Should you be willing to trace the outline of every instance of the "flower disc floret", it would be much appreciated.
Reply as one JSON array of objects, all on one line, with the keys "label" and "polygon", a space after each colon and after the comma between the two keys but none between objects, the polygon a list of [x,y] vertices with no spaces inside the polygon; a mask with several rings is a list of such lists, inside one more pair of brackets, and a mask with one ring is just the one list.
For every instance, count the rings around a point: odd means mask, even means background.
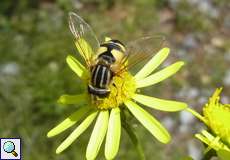
[{"label": "flower disc floret", "polygon": [[110,93],[109,96],[98,101],[98,104],[94,105],[99,109],[107,109],[114,108],[118,107],[126,101],[132,98],[135,93],[136,89],[136,84],[134,78],[131,74],[127,72],[124,72],[118,76],[114,76],[112,81],[110,85],[109,86]]},{"label": "flower disc floret", "polygon": [[219,102],[220,98],[220,94],[222,89],[220,88],[219,90],[218,88],[210,99],[208,105],[207,103],[203,109],[203,113],[206,120],[210,129],[217,135],[225,142],[229,145],[230,145],[230,105],[228,104],[222,104]]}]

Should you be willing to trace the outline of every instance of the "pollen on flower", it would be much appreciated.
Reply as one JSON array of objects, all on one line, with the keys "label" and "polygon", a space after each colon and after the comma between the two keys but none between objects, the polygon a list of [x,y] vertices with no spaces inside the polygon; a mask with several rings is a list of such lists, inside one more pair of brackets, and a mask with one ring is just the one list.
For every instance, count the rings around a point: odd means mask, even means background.
[{"label": "pollen on flower", "polygon": [[225,104],[221,104],[219,101],[220,98],[219,95],[221,91],[221,89],[217,89],[213,95],[210,99],[208,105],[207,103],[203,110],[204,116],[207,121],[208,125],[213,132],[217,135],[225,142],[229,145],[230,145],[230,105]]},{"label": "pollen on flower", "polygon": [[129,73],[128,72],[124,72],[120,74],[113,77],[113,79],[109,86],[110,92],[109,96],[105,98],[96,100],[99,102],[95,106],[99,109],[108,109],[118,107],[122,104],[127,100],[131,99],[131,98],[134,94],[136,90],[136,83],[133,76]]}]

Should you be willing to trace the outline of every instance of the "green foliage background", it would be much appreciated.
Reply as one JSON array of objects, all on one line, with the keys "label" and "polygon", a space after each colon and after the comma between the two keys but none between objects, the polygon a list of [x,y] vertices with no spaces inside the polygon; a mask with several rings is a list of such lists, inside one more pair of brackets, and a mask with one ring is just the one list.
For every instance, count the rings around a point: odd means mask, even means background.
[{"label": "green foliage background", "polygon": [[[211,5],[217,12],[211,8],[211,12],[201,8],[202,3],[193,4],[185,0],[172,1],[166,0],[159,1],[155,0],[136,0],[132,1],[114,0],[17,0],[0,0],[0,137],[21,137],[23,144],[23,160],[51,160],[84,159],[87,144],[92,128],[87,130],[67,151],[60,155],[55,155],[55,149],[70,132],[70,130],[52,139],[46,139],[46,132],[76,109],[78,106],[59,106],[56,102],[59,96],[65,93],[73,94],[82,92],[83,86],[79,85],[80,80],[68,67],[64,60],[68,53],[77,56],[72,36],[69,30],[67,20],[69,11],[74,11],[83,17],[92,27],[99,37],[108,36],[119,39],[125,42],[135,39],[144,35],[163,34],[167,37],[167,44],[172,50],[172,55],[169,61],[170,63],[176,59],[183,59],[187,64],[180,73],[165,82],[146,90],[147,94],[162,98],[183,100],[200,112],[202,106],[216,87],[224,86],[225,100],[230,100],[230,52],[230,23],[229,4],[227,0],[207,0],[206,3]],[[197,121],[192,121],[189,127],[195,127],[184,134],[179,131],[181,123],[178,113],[164,113],[148,110],[162,121],[168,116],[176,124],[170,129],[173,139],[169,145],[163,145],[158,142],[142,127],[136,121],[132,119],[136,131],[142,143],[147,160],[161,159],[166,160],[178,160],[187,155],[189,151],[188,146],[192,140],[202,151],[202,145],[193,138],[192,134],[200,127]],[[120,150],[117,159],[125,159],[139,160],[138,156],[126,133],[123,130]],[[191,95],[194,88],[198,92],[196,96]],[[98,159],[103,159],[103,148]]]}]

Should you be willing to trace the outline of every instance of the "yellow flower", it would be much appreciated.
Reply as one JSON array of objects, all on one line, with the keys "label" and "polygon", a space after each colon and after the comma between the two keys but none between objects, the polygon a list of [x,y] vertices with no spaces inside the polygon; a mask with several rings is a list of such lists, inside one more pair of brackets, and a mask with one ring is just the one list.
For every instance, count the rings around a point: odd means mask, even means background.
[{"label": "yellow flower", "polygon": [[210,131],[211,132],[204,130],[199,134],[194,135],[200,140],[209,146],[207,148],[205,152],[205,153],[209,151],[210,149],[214,149],[218,154],[218,151],[225,151],[230,153],[230,147],[229,149],[230,143],[230,105],[228,104],[222,104],[219,102],[220,98],[220,94],[222,90],[222,88],[218,88],[220,89],[217,89],[209,100],[209,103],[206,104],[203,109],[203,116],[198,113],[195,111],[189,108],[186,109],[193,114],[202,121],[204,122]]},{"label": "yellow flower", "polygon": [[[78,122],[81,121],[80,125],[65,139],[57,149],[55,153],[60,153],[73,143],[93,122],[96,118],[96,122],[89,141],[86,152],[86,157],[88,160],[95,159],[103,142],[104,138],[106,138],[105,145],[105,155],[106,159],[113,159],[117,154],[119,147],[121,131],[121,121],[120,114],[124,109],[128,109],[147,130],[162,143],[168,143],[170,140],[170,135],[166,129],[152,116],[136,103],[137,102],[154,109],[171,112],[183,110],[188,106],[184,103],[169,100],[165,100],[144,95],[137,93],[137,89],[147,87],[160,82],[173,75],[183,66],[184,62],[177,62],[161,70],[154,73],[153,72],[166,58],[169,53],[169,48],[163,48],[134,76],[127,71],[124,72],[118,76],[113,77],[112,83],[109,87],[110,91],[111,91],[108,97],[103,99],[96,103],[92,103],[91,97],[87,92],[77,95],[64,95],[59,98],[58,102],[64,104],[73,104],[84,105],[57,126],[48,132],[47,136],[52,137],[64,131]],[[82,79],[86,87],[89,80],[89,70],[85,67],[75,58],[69,55],[66,59],[67,63],[72,70]],[[89,53],[91,53],[87,42],[81,39],[80,39]],[[82,55],[81,50],[76,43],[78,50]]]}]

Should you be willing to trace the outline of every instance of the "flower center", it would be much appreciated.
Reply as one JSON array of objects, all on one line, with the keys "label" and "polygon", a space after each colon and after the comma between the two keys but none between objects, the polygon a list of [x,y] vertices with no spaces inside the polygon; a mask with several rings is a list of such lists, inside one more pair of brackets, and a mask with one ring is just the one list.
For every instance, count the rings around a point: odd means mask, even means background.
[{"label": "flower center", "polygon": [[136,83],[133,76],[129,73],[128,72],[124,72],[118,76],[114,76],[108,88],[110,89],[110,94],[105,98],[98,98],[96,103],[96,107],[99,109],[109,109],[113,108],[118,107],[133,96],[136,90]]},{"label": "flower center", "polygon": [[207,119],[207,122],[212,131],[217,135],[225,142],[230,146],[230,105],[226,105],[219,103],[219,99],[220,90],[217,90],[211,98],[209,104],[206,104],[206,105],[203,110],[205,118]]}]

